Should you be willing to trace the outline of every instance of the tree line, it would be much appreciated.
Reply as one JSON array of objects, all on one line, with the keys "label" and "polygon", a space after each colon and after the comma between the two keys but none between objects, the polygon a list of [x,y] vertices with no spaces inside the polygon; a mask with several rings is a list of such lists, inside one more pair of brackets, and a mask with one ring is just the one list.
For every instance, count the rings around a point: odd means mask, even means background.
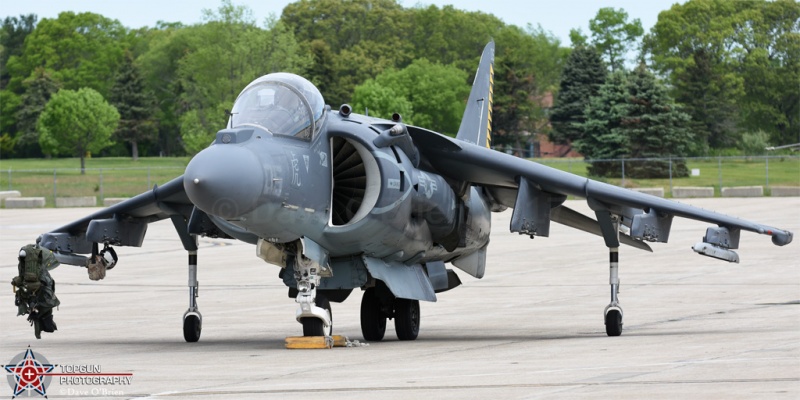
[{"label": "tree line", "polygon": [[[457,129],[482,48],[490,39],[496,42],[493,124],[495,144],[520,147],[536,132],[548,133],[554,141],[570,143],[589,158],[650,156],[655,154],[696,155],[749,142],[790,143],[800,141],[800,7],[794,0],[756,1],[691,0],[662,11],[655,26],[647,33],[621,9],[602,8],[590,22],[590,33],[573,30],[569,46],[538,26],[520,27],[506,24],[491,14],[463,11],[452,6],[404,7],[393,0],[308,0],[287,5],[280,16],[257,21],[248,7],[223,0],[217,10],[204,10],[201,24],[159,23],[152,27],[131,28],[98,14],[63,12],[57,18],[39,20],[33,15],[5,18],[0,33],[0,151],[2,158],[91,153],[102,155],[191,155],[208,145],[228,118],[227,112],[241,89],[257,76],[280,71],[296,73],[314,82],[332,108],[348,102],[356,111],[384,117],[398,111],[406,121],[452,135]],[[117,113],[104,112],[107,129],[91,125],[88,118],[55,119],[80,99],[82,109],[113,107]],[[89,146],[76,138],[63,138],[53,147],[53,136],[67,124],[86,124],[87,134],[106,146]],[[552,109],[543,100],[549,93],[556,96]],[[61,106],[48,104],[60,98]],[[625,59],[635,52],[636,60]]]}]

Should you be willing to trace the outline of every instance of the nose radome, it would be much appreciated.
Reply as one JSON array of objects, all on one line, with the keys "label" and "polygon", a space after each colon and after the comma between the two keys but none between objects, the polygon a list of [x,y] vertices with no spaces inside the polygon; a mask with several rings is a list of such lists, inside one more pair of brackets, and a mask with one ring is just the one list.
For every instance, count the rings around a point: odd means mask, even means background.
[{"label": "nose radome", "polygon": [[184,174],[184,188],[190,200],[199,208],[209,214],[228,219],[236,218],[254,209],[257,205],[264,188],[264,175],[262,163],[254,153],[246,148],[235,145],[214,145],[198,153],[189,163]]}]

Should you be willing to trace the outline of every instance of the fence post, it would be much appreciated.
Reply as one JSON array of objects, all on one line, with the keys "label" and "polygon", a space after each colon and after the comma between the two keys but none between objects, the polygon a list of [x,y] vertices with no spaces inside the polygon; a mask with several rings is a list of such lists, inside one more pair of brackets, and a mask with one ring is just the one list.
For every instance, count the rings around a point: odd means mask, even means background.
[{"label": "fence post", "polygon": [[672,167],[673,169],[672,159],[670,155],[669,162],[669,183],[670,195],[672,194],[673,188],[673,178]]},{"label": "fence post", "polygon": [[151,187],[151,177],[150,172],[151,174],[150,168],[148,165],[147,172],[147,189],[149,190]]},{"label": "fence post", "polygon": [[57,196],[57,171],[58,170],[54,169],[53,178],[53,203],[55,207]]},{"label": "fence post", "polygon": [[621,186],[624,187],[625,185],[625,161],[624,156],[621,161],[622,165],[622,177]]},{"label": "fence post", "polygon": [[766,161],[766,189],[769,190],[769,156],[767,156],[765,157]]},{"label": "fence post", "polygon": [[718,157],[718,174],[719,192],[721,197],[722,182],[722,178],[721,159],[723,157],[719,156]]},{"label": "fence post", "polygon": [[99,181],[100,203],[102,204],[104,197],[104,190],[103,171],[101,167],[99,170]]},{"label": "fence post", "polygon": [[9,191],[12,190],[12,171],[10,167],[8,170],[8,189]]}]

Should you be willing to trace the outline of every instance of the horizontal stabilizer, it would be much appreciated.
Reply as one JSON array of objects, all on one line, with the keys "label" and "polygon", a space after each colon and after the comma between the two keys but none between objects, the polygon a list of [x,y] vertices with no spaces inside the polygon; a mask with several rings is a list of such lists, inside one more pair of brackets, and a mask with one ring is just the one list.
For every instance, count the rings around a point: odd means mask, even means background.
[{"label": "horizontal stabilizer", "polygon": [[[602,236],[601,228],[597,221],[580,213],[562,205],[552,209],[550,214],[551,220],[570,227],[600,236]],[[636,240],[625,234],[620,233],[619,236],[620,243],[651,252],[653,251],[649,245],[641,241]]]}]

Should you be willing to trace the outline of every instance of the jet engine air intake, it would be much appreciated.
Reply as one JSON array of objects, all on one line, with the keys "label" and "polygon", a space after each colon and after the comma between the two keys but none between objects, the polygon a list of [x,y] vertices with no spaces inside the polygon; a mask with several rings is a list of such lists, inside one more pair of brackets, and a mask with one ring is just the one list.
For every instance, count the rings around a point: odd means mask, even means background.
[{"label": "jet engine air intake", "polygon": [[331,213],[331,225],[336,226],[341,226],[356,222],[366,216],[376,203],[380,189],[380,173],[376,162],[366,149],[361,145],[341,137],[331,137],[332,165],[332,177],[333,183]]}]

